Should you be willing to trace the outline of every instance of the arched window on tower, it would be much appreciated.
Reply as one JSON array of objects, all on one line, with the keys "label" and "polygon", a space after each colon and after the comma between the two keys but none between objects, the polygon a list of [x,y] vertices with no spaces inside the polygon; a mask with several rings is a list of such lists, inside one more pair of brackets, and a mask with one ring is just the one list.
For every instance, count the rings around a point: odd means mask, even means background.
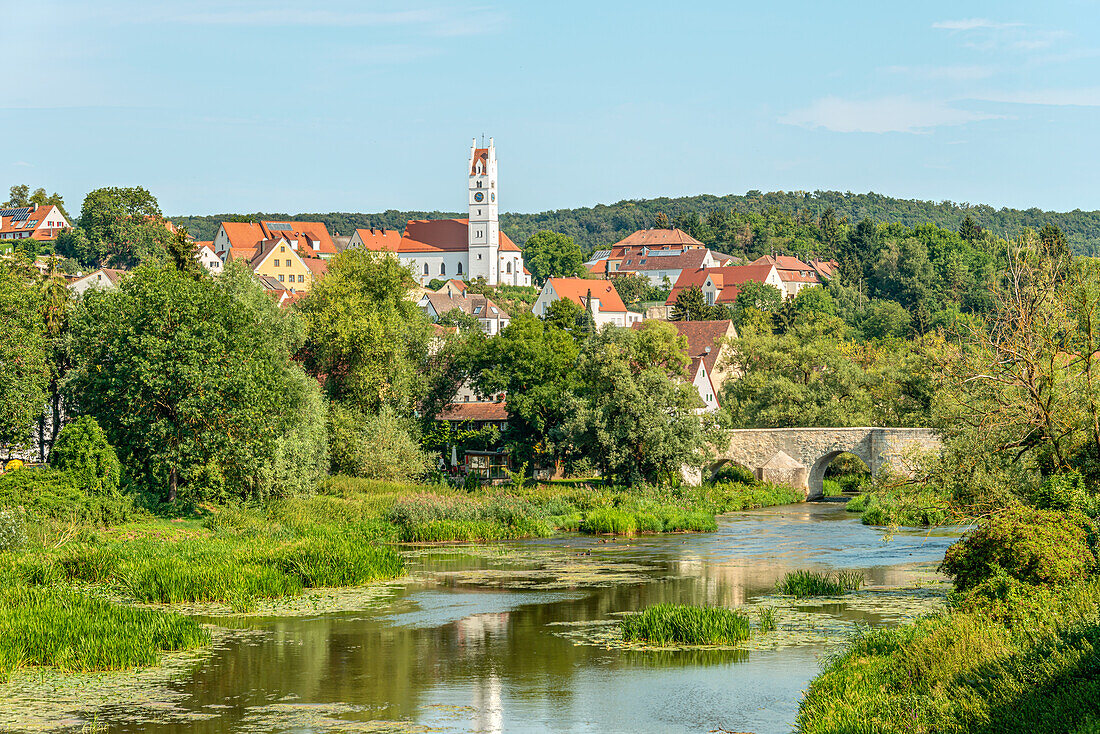
[{"label": "arched window on tower", "polygon": [[441,263],[440,268],[440,275],[445,275],[446,273],[445,263]]},{"label": "arched window on tower", "polygon": [[430,264],[426,263],[424,264],[423,273],[425,275],[429,275],[430,273],[429,269],[429,265]]},{"label": "arched window on tower", "polygon": [[511,274],[512,272],[512,263],[510,260],[506,265],[506,273]]}]

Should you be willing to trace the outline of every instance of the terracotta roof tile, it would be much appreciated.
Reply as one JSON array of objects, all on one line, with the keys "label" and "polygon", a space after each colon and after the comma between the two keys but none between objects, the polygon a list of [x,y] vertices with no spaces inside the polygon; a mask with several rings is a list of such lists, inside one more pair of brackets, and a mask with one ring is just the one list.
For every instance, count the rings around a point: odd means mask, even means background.
[{"label": "terracotta roof tile", "polygon": [[590,290],[592,297],[600,301],[600,310],[604,312],[625,312],[626,308],[611,282],[606,280],[595,280],[576,278],[548,278],[547,286],[551,286],[559,298],[566,298],[583,307],[587,296]]},{"label": "terracotta roof tile", "polygon": [[731,303],[735,300],[741,284],[751,281],[765,283],[774,265],[757,261],[751,265],[710,268],[682,272],[666,301],[667,306],[673,304],[682,290],[695,286],[701,287],[709,277],[720,290],[716,303]]},{"label": "terracotta roof tile", "polygon": [[634,232],[613,245],[612,248],[620,246],[637,245],[651,246],[656,245],[689,245],[703,248],[705,244],[679,229],[642,229]]},{"label": "terracotta roof tile", "polygon": [[508,419],[506,404],[502,402],[497,403],[489,402],[473,402],[469,403],[453,403],[446,405],[439,415],[439,419],[450,421],[504,421]]}]

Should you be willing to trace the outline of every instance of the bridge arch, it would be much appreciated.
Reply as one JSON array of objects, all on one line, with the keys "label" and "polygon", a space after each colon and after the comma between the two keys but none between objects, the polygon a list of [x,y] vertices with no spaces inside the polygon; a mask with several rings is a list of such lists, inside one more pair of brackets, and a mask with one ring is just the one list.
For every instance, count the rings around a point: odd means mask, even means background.
[{"label": "bridge arch", "polygon": [[816,499],[822,495],[824,473],[833,460],[842,453],[852,453],[864,462],[874,477],[887,464],[895,471],[905,474],[910,470],[906,457],[911,450],[931,450],[940,448],[940,440],[929,428],[907,428],[853,427],[840,428],[737,429],[726,432],[726,439],[717,449],[716,456],[704,467],[692,470],[685,466],[684,477],[695,482],[712,478],[723,465],[729,462],[740,464],[750,469],[758,479],[789,484],[805,491],[808,499]]}]

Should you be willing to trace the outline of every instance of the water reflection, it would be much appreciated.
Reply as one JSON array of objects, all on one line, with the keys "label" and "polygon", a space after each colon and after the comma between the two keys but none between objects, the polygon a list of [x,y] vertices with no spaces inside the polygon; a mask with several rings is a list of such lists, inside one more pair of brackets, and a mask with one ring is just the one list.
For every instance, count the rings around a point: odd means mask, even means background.
[{"label": "water reflection", "polygon": [[[812,645],[767,651],[723,650],[643,651],[578,644],[558,633],[556,623],[592,622],[661,602],[738,605],[770,593],[778,576],[795,568],[861,568],[873,584],[897,584],[910,578],[913,564],[938,561],[956,533],[899,533],[883,544],[880,530],[867,528],[835,506],[802,505],[724,517],[716,534],[646,538],[612,543],[576,537],[509,545],[525,552],[499,555],[445,547],[413,556],[415,577],[381,607],[354,613],[249,621],[269,634],[231,644],[177,685],[188,694],[187,708],[211,717],[182,724],[121,724],[119,731],[208,732],[255,731],[321,731],[361,722],[411,722],[449,731],[695,731],[699,730],[788,731],[803,687],[817,670],[822,648]],[[462,571],[536,568],[542,552],[597,557],[602,564],[646,564],[635,582],[549,591],[491,588],[463,579]],[[888,615],[848,610],[843,604],[807,604],[803,609],[824,615],[847,616],[875,624],[889,621]]]}]

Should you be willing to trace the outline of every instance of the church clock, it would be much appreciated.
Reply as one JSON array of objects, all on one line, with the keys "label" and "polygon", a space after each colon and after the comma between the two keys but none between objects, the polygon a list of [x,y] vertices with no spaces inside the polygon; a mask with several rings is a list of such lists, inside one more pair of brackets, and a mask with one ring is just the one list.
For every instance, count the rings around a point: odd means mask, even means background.
[{"label": "church clock", "polygon": [[474,198],[475,202],[480,203],[484,200],[484,195],[483,193],[479,191],[474,194]]}]

